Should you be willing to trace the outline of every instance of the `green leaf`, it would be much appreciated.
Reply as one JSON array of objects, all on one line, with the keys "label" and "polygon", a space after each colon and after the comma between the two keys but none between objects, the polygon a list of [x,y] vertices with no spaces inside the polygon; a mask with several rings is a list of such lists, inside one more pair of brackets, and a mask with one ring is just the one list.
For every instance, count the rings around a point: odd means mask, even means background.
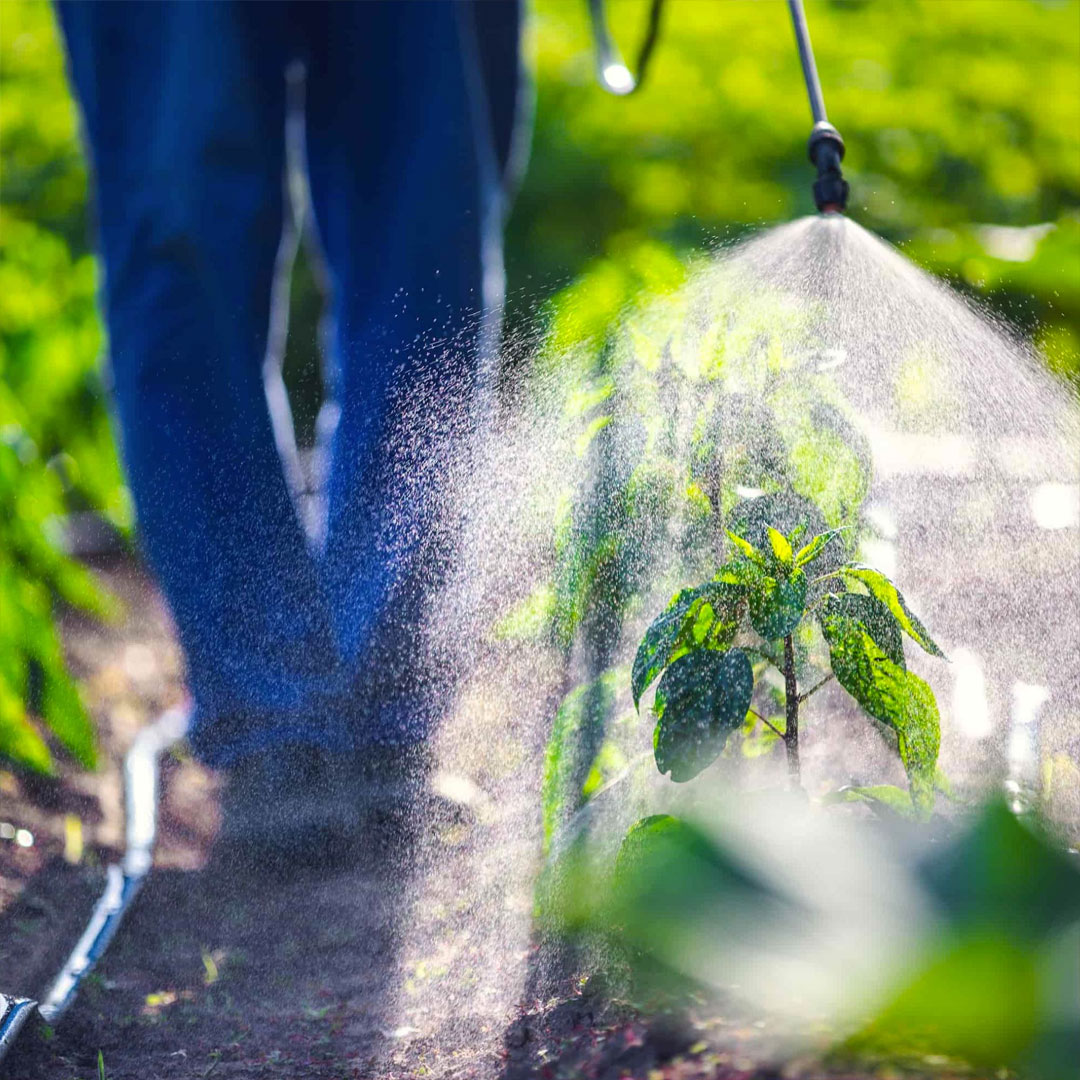
[{"label": "green leaf", "polygon": [[[820,510],[809,500],[790,491],[786,491],[744,500],[736,504],[729,514],[730,532],[742,537],[755,547],[764,550],[768,544],[768,528],[772,526],[789,538],[800,528],[812,539],[829,531],[828,525]],[[844,560],[841,545],[832,545],[823,549],[822,564],[817,568],[819,573],[830,572],[839,568]]]},{"label": "green leaf", "polygon": [[[1003,1074],[1002,1065],[1017,1058],[1034,1040],[1040,1020],[1040,986],[1035,954],[1014,939],[984,931],[946,939],[926,960],[911,981],[906,983],[865,1028],[851,1037],[846,1045],[851,1052],[881,1055],[951,1055],[981,1067],[976,1075]],[[1043,1080],[1065,1080],[1069,1073],[1043,1073]],[[1026,1077],[1039,1075],[1025,1071]]]},{"label": "green leaf", "polygon": [[848,618],[856,620],[862,628],[896,665],[906,667],[899,624],[885,605],[870,594],[847,593],[842,595],[831,594],[825,598],[820,611],[819,620],[829,620],[840,618]]},{"label": "green leaf", "polygon": [[867,803],[883,817],[899,817],[910,819],[918,816],[910,792],[893,785],[875,785],[871,786],[844,786],[826,795],[823,799],[824,804],[853,803]]},{"label": "green leaf", "polygon": [[40,710],[50,729],[64,746],[84,768],[93,769],[96,764],[96,751],[93,725],[80,696],[76,685],[64,669],[59,668],[46,674]]},{"label": "green leaf", "polygon": [[556,591],[551,585],[543,583],[498,620],[492,629],[492,636],[498,641],[539,641],[549,634],[554,620],[557,601]]},{"label": "green leaf", "polygon": [[747,561],[743,559],[735,559],[726,562],[722,565],[713,580],[728,585],[742,587],[744,597],[748,591],[758,586],[764,576],[764,572],[759,565]]},{"label": "green leaf", "polygon": [[784,535],[772,526],[768,526],[768,535],[772,550],[778,562],[785,567],[791,566],[793,561],[793,551],[790,543]]},{"label": "green leaf", "polygon": [[697,775],[719,755],[732,731],[740,727],[749,708],[753,689],[752,665],[743,651],[736,649],[725,652],[699,651],[683,656],[668,668],[658,686],[654,708],[657,720],[654,736],[654,755],[660,773],[669,773],[674,781],[685,782]]},{"label": "green leaf", "polygon": [[903,630],[926,651],[932,655],[940,657],[946,656],[933,640],[921,622],[908,608],[902,595],[895,585],[883,574],[871,567],[858,565],[848,565],[841,569],[845,576],[861,582],[867,587],[871,594],[884,604],[896,619]]},{"label": "green leaf", "polygon": [[935,696],[929,685],[912,672],[903,672],[902,683],[906,692],[901,724],[897,726],[899,752],[909,779],[913,801],[922,812],[927,813],[933,810],[937,759],[940,746],[940,718]]},{"label": "green leaf", "polygon": [[908,775],[914,804],[925,814],[932,810],[934,773],[940,742],[940,722],[935,698],[931,689],[923,680],[894,662],[866,631],[859,620],[842,614],[822,618],[822,632],[829,646],[832,670],[841,684],[870,715],[893,729],[898,737],[898,749]]},{"label": "green leaf", "polygon": [[[633,824],[621,843],[608,889],[598,889],[595,873],[586,883],[599,931],[608,935],[614,931],[635,964],[645,958],[664,971],[701,943],[714,940],[718,933],[731,932],[732,913],[744,912],[759,925],[784,925],[797,915],[793,904],[751,866],[721,846],[700,827],[669,815],[652,815]],[[655,978],[657,970],[647,966],[636,970],[635,975]]]},{"label": "green leaf", "polygon": [[21,699],[0,678],[0,755],[35,772],[51,776],[53,765],[49,749],[26,715]]},{"label": "green leaf", "polygon": [[794,566],[799,567],[804,566],[815,560],[829,543],[843,532],[843,528],[829,530],[816,536],[796,553],[794,557]]},{"label": "green leaf", "polygon": [[762,569],[768,569],[768,562],[763,553],[753,546],[751,543],[732,531],[728,530],[727,536],[743,556]]},{"label": "green leaf", "polygon": [[568,694],[558,708],[545,752],[541,792],[541,801],[544,851],[548,850],[556,831],[585,801],[584,789],[597,756],[603,745],[608,724],[614,708],[618,687],[625,678],[625,668],[621,667],[607,672],[591,682],[577,687]]},{"label": "green leaf", "polygon": [[792,632],[803,618],[807,598],[808,582],[804,571],[796,569],[787,580],[780,580],[770,577],[763,578],[758,588],[751,593],[749,601],[750,622],[755,631],[768,641],[773,641],[784,637]]},{"label": "green leaf", "polygon": [[640,697],[662,671],[680,656],[695,648],[727,649],[738,630],[739,607],[746,590],[737,584],[713,580],[697,587],[685,589],[676,594],[666,609],[648,628],[638,648],[632,668],[631,683],[635,708],[639,705]]},{"label": "green leaf", "polygon": [[1029,820],[1016,817],[999,798],[982,808],[977,818],[944,845],[934,848],[919,868],[923,882],[954,930],[969,928],[991,928],[1015,940],[1041,942],[1080,919],[1080,866],[1076,857],[1065,852],[1059,840]]}]

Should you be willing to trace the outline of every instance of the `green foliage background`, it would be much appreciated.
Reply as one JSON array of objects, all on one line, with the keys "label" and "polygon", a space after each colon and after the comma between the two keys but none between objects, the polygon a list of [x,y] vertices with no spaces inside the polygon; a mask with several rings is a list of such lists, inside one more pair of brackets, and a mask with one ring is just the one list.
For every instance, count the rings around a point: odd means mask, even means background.
[{"label": "green foliage background", "polygon": [[[1054,365],[1076,379],[1080,365],[1080,4],[1066,0],[806,0],[807,15],[830,117],[845,137],[852,217],[896,244],[919,264],[979,296],[1019,327],[1038,334]],[[734,237],[750,229],[813,212],[805,145],[811,122],[786,4],[778,0],[668,0],[649,78],[640,93],[615,99],[596,87],[584,0],[536,0],[533,33],[537,75],[537,110],[531,164],[510,224],[508,254],[511,295],[529,302],[577,273],[590,258],[605,257],[625,264],[638,244],[659,239],[680,252]],[[634,55],[647,15],[647,0],[608,0],[612,30],[628,60]]]},{"label": "green foliage background", "polygon": [[[1072,0],[807,0],[808,15],[831,117],[847,139],[853,215],[923,265],[980,297],[1042,344],[1052,365],[1067,379],[1080,380],[1080,5]],[[536,109],[531,162],[508,227],[509,326],[523,327],[541,301],[579,277],[550,312],[553,336],[577,336],[586,351],[600,343],[613,314],[634,290],[679,274],[677,256],[812,210],[805,144],[810,122],[787,11],[781,0],[669,0],[649,83],[630,99],[613,99],[595,86],[585,0],[534,0],[529,35],[535,67]],[[50,756],[26,705],[44,714],[45,726],[83,762],[92,761],[92,744],[61,662],[50,611],[57,596],[93,604],[90,586],[61,554],[59,521],[70,511],[93,507],[124,530],[131,517],[107,418],[99,366],[103,337],[94,306],[98,275],[88,238],[87,176],[52,10],[44,0],[3,0],[0,9],[0,753],[46,769]],[[310,273],[298,274],[286,377],[311,404],[318,302]],[[648,0],[609,0],[612,29],[629,57],[644,26]]]}]

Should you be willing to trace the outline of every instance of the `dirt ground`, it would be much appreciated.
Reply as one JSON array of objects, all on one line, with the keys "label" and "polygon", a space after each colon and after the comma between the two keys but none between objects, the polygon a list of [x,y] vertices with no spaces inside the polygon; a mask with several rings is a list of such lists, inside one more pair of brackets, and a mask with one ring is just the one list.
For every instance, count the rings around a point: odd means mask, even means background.
[{"label": "dirt ground", "polygon": [[[515,848],[531,831],[511,821],[487,839],[457,825],[435,828],[411,846],[377,834],[351,866],[284,879],[230,865],[215,852],[221,781],[179,751],[165,762],[157,865],[114,942],[55,1031],[31,1023],[0,1071],[12,1080],[90,1080],[99,1077],[98,1052],[109,1080],[303,1078],[488,1077],[510,1080],[569,1077],[732,1080],[857,1075],[805,1061],[772,1068],[767,1062],[782,1056],[764,1021],[729,1012],[645,1020],[570,974],[540,976],[536,947],[529,940],[530,899],[507,888]],[[79,934],[104,881],[104,866],[119,855],[123,826],[120,763],[136,731],[165,707],[183,700],[181,661],[163,603],[139,566],[124,558],[98,569],[126,610],[111,627],[68,616],[64,637],[100,729],[102,761],[95,774],[68,771],[48,782],[0,770],[0,820],[24,832],[0,840],[0,990],[33,996],[43,993]],[[857,1076],[909,1077],[891,1067]],[[933,1070],[936,1077],[976,1075],[949,1067]]]}]

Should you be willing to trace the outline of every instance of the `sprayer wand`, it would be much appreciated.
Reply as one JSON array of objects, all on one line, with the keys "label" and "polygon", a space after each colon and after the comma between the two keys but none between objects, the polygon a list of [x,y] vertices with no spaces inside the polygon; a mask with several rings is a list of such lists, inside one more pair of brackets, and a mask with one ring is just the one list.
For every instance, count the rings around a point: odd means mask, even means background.
[{"label": "sprayer wand", "polygon": [[845,148],[843,140],[836,128],[828,121],[803,7],[802,0],[788,0],[814,124],[808,145],[809,158],[818,171],[813,190],[816,206],[820,212],[841,212],[845,209],[850,187],[842,175],[840,164],[844,156]]},{"label": "sprayer wand", "polygon": [[[840,165],[845,153],[845,145],[837,129],[828,121],[803,7],[802,0],[788,0],[814,124],[808,145],[809,158],[818,171],[812,190],[817,208],[823,213],[844,212],[850,188],[843,177]],[[647,27],[639,51],[636,75],[624,62],[608,28],[603,0],[588,0],[596,54],[597,76],[601,86],[610,93],[622,96],[634,93],[642,86],[648,65],[658,38],[664,0],[651,0]]]}]

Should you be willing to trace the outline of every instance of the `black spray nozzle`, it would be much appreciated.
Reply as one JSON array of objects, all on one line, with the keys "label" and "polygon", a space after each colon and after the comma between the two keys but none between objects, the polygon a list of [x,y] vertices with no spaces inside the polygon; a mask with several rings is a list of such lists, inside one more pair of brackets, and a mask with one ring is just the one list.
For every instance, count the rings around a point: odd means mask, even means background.
[{"label": "black spray nozzle", "polygon": [[843,178],[840,164],[844,156],[845,148],[843,140],[836,128],[826,121],[818,121],[814,126],[808,145],[809,158],[817,170],[817,177],[812,188],[817,209],[822,212],[840,212],[846,208],[850,185]]}]

